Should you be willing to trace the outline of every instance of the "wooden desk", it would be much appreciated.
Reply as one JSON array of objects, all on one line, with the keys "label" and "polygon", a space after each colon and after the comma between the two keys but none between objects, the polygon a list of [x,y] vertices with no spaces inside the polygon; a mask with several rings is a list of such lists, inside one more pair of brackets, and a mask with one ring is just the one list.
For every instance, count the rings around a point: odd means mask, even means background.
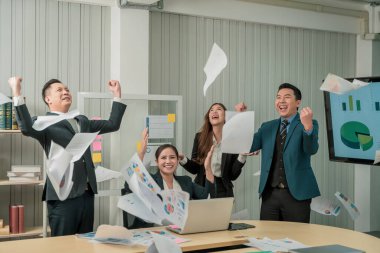
[{"label": "wooden desk", "polygon": [[[331,244],[339,244],[364,250],[368,253],[378,253],[380,249],[380,239],[366,234],[349,230],[326,226],[311,224],[265,221],[244,221],[256,225],[257,228],[237,231],[224,231],[186,235],[181,236],[192,241],[181,244],[182,250],[186,251],[206,249],[236,245],[245,243],[247,237],[269,237],[272,239],[279,239],[287,237],[301,242],[307,245],[313,246]],[[85,239],[79,239],[74,236],[58,237],[0,242],[0,252],[25,253],[50,253],[69,252],[92,253],[129,253],[145,252],[146,248],[142,246],[128,247],[130,246],[99,244],[91,243]],[[240,249],[225,252],[231,253],[254,252],[255,249]]]}]

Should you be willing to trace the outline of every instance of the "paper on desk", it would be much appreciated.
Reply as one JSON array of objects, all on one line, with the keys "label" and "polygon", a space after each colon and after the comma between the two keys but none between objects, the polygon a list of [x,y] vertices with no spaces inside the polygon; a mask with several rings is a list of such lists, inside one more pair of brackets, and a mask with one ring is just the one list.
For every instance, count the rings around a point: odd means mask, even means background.
[{"label": "paper on desk", "polygon": [[297,241],[287,238],[277,240],[273,240],[267,237],[265,237],[262,239],[252,238],[248,238],[249,242],[248,244],[244,244],[251,247],[255,247],[261,250],[277,252],[287,252],[290,250],[300,248],[304,248],[309,247]]},{"label": "paper on desk", "polygon": [[11,102],[13,101],[7,96],[2,93],[0,93],[0,105]]},{"label": "paper on desk", "polygon": [[222,140],[221,145],[221,149],[223,153],[239,154],[244,153],[249,153],[252,143],[254,132],[254,111],[247,111],[245,112],[241,112],[237,114],[224,124],[223,129]]},{"label": "paper on desk", "polygon": [[39,116],[38,115],[37,119],[32,126],[34,130],[40,131],[46,128],[63,120],[71,119],[79,115],[80,114],[78,110],[76,109],[69,112],[59,115]]},{"label": "paper on desk", "polygon": [[123,175],[120,172],[111,170],[98,165],[96,169],[95,170],[96,180],[97,182],[101,182],[113,179],[117,179]]},{"label": "paper on desk", "polygon": [[52,141],[49,153],[49,157],[47,160],[47,168],[46,172],[55,190],[58,197],[61,201],[67,198],[72,188],[73,184],[72,179],[74,167],[74,163],[81,158],[86,150],[94,139],[95,139],[98,132],[94,133],[79,133],[75,134],[68,145],[64,148],[57,144]]},{"label": "paper on desk", "polygon": [[181,253],[182,251],[180,247],[174,242],[166,237],[156,233],[151,233],[153,239],[153,243],[150,245],[146,251],[146,253]]},{"label": "paper on desk", "polygon": [[102,224],[97,229],[94,239],[105,239],[109,238],[120,239],[131,239],[132,237],[132,233],[126,228],[121,226],[117,226]]},{"label": "paper on desk", "polygon": [[338,199],[343,205],[348,212],[352,219],[354,220],[359,217],[360,213],[358,209],[355,204],[342,193],[338,192],[336,192],[335,195]]},{"label": "paper on desk", "polygon": [[338,94],[343,94],[348,92],[352,90],[358,89],[367,85],[369,84],[356,79],[354,79],[352,83],[336,75],[329,73],[326,77],[320,89],[326,91]]},{"label": "paper on desk", "polygon": [[204,71],[206,75],[206,80],[203,88],[204,94],[204,96],[206,96],[206,92],[207,90],[215,80],[217,77],[221,72],[227,65],[227,57],[224,51],[215,43],[214,43],[212,48],[208,59],[204,68]]},{"label": "paper on desk", "polygon": [[339,205],[334,204],[330,201],[327,199],[325,199],[320,196],[313,198],[310,206],[312,210],[321,214],[326,215],[331,215],[338,216],[340,212],[341,208]]},{"label": "paper on desk", "polygon": [[380,162],[380,150],[377,150],[375,154],[375,155],[374,163],[372,164],[376,164]]}]

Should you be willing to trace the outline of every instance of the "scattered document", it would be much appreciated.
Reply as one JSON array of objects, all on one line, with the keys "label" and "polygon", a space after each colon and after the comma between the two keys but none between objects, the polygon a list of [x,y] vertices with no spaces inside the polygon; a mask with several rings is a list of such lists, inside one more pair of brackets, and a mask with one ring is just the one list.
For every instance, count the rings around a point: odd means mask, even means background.
[{"label": "scattered document", "polygon": [[64,148],[57,144],[52,141],[50,149],[49,156],[47,160],[47,169],[46,171],[49,178],[58,197],[61,201],[65,200],[68,196],[72,188],[73,184],[72,179],[74,166],[74,162],[75,162],[81,158],[94,139],[95,139],[98,132],[94,133],[79,133],[75,134],[69,144]]},{"label": "scattered document", "polygon": [[76,109],[69,112],[59,115],[39,116],[38,115],[37,119],[32,126],[34,130],[41,131],[50,126],[59,122],[63,120],[72,119],[79,115],[80,114],[78,110]]},{"label": "scattered document", "polygon": [[138,217],[151,222],[162,225],[175,224],[182,228],[186,222],[189,202],[189,194],[183,191],[169,190],[161,190],[160,188],[148,172],[140,160],[137,154],[134,154],[130,161],[120,170],[134,195],[129,194],[128,197],[124,196],[119,199],[118,207]]},{"label": "scattered document", "polygon": [[380,150],[377,150],[375,154],[375,155],[374,163],[372,164],[376,164],[380,162]]},{"label": "scattered document", "polygon": [[166,237],[156,233],[151,233],[153,239],[153,243],[150,245],[146,251],[146,253],[181,253],[182,251],[180,247],[174,242]]},{"label": "scattered document", "polygon": [[224,51],[215,43],[214,43],[210,54],[206,64],[204,68],[204,71],[206,75],[206,80],[203,88],[204,96],[206,96],[206,92],[207,90],[215,80],[217,77],[221,72],[227,65],[227,57]]},{"label": "scattered document", "polygon": [[146,119],[146,127],[148,128],[149,138],[150,139],[170,138],[174,138],[174,122],[169,119],[167,115],[149,115]]},{"label": "scattered document", "polygon": [[301,243],[297,241],[287,238],[277,240],[273,240],[269,238],[265,237],[263,239],[253,238],[248,238],[249,242],[248,244],[244,244],[251,247],[255,247],[259,249],[264,251],[283,252],[288,252],[289,250],[308,247],[308,246]]},{"label": "scattered document", "polygon": [[321,214],[326,215],[331,215],[338,216],[340,212],[341,208],[339,205],[334,204],[330,201],[321,197],[322,196],[318,196],[318,197],[313,198],[310,206],[312,210]]},{"label": "scattered document", "polygon": [[0,105],[7,103],[12,102],[12,99],[11,99],[7,96],[2,93],[0,93]]},{"label": "scattered document", "polygon": [[133,235],[132,234],[127,228],[120,226],[116,226],[103,224],[98,227],[94,238],[97,239],[105,239],[109,238],[120,239],[131,239]]},{"label": "scattered document", "polygon": [[338,199],[343,205],[348,212],[352,219],[354,220],[359,217],[360,213],[358,209],[354,203],[343,194],[339,192],[336,192],[335,195]]},{"label": "scattered document", "polygon": [[221,149],[223,153],[239,154],[245,153],[249,153],[251,147],[254,134],[254,111],[247,111],[245,112],[241,112],[237,114],[224,124],[223,129],[222,140],[221,145]]},{"label": "scattered document", "polygon": [[341,95],[353,90],[358,89],[367,85],[368,85],[368,83],[360,81],[361,80],[354,79],[353,82],[350,82],[345,79],[333,74],[329,73],[326,77],[321,87],[320,86],[320,90],[326,91],[334,93]]},{"label": "scattered document", "polygon": [[96,170],[95,168],[96,181],[99,182],[107,181],[113,179],[117,179],[123,175],[120,172],[111,170],[103,167],[101,166],[97,166]]}]

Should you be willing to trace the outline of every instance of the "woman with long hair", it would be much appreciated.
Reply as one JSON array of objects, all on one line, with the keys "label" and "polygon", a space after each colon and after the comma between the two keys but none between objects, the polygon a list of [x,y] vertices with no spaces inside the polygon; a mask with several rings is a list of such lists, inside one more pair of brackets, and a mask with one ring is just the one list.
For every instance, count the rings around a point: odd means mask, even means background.
[{"label": "woman with long hair", "polygon": [[[213,103],[204,116],[204,123],[200,130],[195,136],[192,152],[191,159],[187,158],[180,154],[180,164],[189,172],[196,175],[194,182],[202,186],[205,185],[206,172],[205,165],[210,166],[214,177],[214,184],[210,191],[211,198],[233,197],[233,185],[232,181],[236,180],[240,175],[246,159],[245,155],[231,154],[222,153],[221,149],[222,131],[225,121],[225,115],[226,107],[221,103]],[[240,111],[247,110],[243,102],[235,106],[235,110]],[[206,164],[206,159],[212,148],[210,165]]]}]

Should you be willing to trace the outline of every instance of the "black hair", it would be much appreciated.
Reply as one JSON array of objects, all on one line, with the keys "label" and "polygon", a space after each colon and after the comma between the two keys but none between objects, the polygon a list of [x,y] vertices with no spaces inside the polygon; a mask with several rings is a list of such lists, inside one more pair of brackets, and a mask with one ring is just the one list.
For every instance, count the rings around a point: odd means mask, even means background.
[{"label": "black hair", "polygon": [[162,151],[167,148],[171,148],[175,153],[178,159],[179,153],[178,155],[178,151],[176,147],[170,144],[164,144],[160,146],[159,146],[155,153],[155,157],[157,161],[158,159],[158,158]]},{"label": "black hair", "polygon": [[47,81],[43,87],[42,92],[42,97],[45,104],[48,105],[46,101],[45,100],[46,94],[46,90],[49,89],[52,84],[57,83],[63,83],[60,80],[56,79],[49,79],[51,80]]},{"label": "black hair", "polygon": [[300,90],[295,86],[289,83],[283,83],[279,86],[278,91],[282,90],[280,89],[285,89],[285,88],[293,90],[296,100],[300,100],[302,99],[302,95]]}]

